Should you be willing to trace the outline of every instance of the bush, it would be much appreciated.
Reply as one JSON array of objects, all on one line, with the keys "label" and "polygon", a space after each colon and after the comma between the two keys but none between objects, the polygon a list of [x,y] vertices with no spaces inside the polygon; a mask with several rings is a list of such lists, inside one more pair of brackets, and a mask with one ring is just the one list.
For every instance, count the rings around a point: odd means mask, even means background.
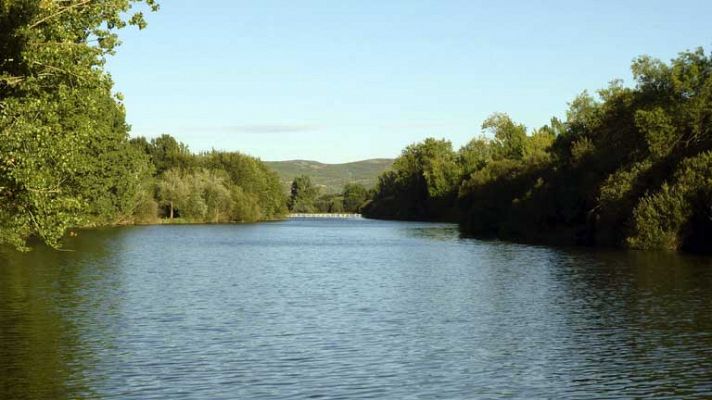
[{"label": "bush", "polygon": [[705,246],[704,233],[712,222],[710,218],[712,203],[712,152],[708,151],[686,159],[680,164],[675,173],[671,184],[665,183],[657,193],[643,198],[634,211],[634,232],[627,240],[629,247],[645,249],[657,248],[670,249],[678,249],[688,247],[695,249],[703,250],[712,246]]}]

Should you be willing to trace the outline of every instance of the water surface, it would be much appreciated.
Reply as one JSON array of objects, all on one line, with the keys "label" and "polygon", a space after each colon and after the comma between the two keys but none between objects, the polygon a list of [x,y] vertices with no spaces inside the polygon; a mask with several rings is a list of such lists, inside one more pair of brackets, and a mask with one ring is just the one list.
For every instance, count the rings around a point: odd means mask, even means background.
[{"label": "water surface", "polygon": [[60,399],[67,398],[143,399],[422,398],[549,398],[712,397],[712,259],[667,254],[552,248],[462,239],[453,225],[357,220],[294,220],[285,222],[234,226],[157,226],[85,231],[68,245],[72,253],[39,249],[24,255],[0,254],[0,399]]}]

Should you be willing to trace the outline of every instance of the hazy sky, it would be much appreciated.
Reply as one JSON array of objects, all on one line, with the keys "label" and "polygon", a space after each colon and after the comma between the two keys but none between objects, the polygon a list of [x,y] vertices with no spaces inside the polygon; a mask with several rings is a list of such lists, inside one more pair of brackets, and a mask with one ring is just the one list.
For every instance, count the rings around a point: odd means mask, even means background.
[{"label": "hazy sky", "polygon": [[595,91],[617,77],[630,84],[629,63],[637,56],[645,53],[668,61],[680,51],[701,46],[712,50],[712,1],[547,1],[345,0],[311,1],[162,0],[160,12],[148,16],[149,26],[145,31],[128,30],[122,33],[124,44],[108,64],[118,91],[123,92],[133,135],[154,136],[168,132],[195,150],[217,149],[242,151],[266,160],[311,159],[326,162],[343,162],[368,158],[397,156],[404,146],[430,136],[450,139],[458,147],[480,133],[480,124],[491,112],[502,111],[531,128],[545,124],[553,116],[564,116],[568,101],[585,89]]}]

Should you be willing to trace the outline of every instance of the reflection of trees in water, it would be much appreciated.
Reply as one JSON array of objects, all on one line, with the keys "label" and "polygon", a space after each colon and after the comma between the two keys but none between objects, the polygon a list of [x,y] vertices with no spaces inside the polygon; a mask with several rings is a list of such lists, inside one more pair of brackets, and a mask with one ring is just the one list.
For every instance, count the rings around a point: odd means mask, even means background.
[{"label": "reflection of trees in water", "polygon": [[405,231],[408,236],[419,238],[434,240],[439,240],[448,241],[459,236],[459,231],[457,225],[451,224],[428,223],[424,224],[419,224],[415,226],[406,228]]},{"label": "reflection of trees in water", "polygon": [[701,389],[699,375],[712,368],[709,350],[712,346],[712,336],[703,333],[712,331],[712,291],[712,259],[661,252],[648,252],[604,250],[567,249],[561,251],[555,260],[554,281],[559,285],[558,297],[551,300],[557,309],[555,314],[561,318],[560,325],[568,328],[562,333],[561,351],[567,354],[578,354],[580,361],[570,372],[572,377],[587,371],[588,384],[595,385],[607,377],[628,381],[631,387],[653,389],[662,394],[690,395]]},{"label": "reflection of trees in water", "polygon": [[[654,330],[665,330],[682,335],[686,332],[699,332],[702,326],[708,332],[712,331],[712,293],[709,289],[712,285],[712,258],[676,254],[667,252],[640,252],[630,251],[616,265],[629,277],[630,287],[626,288],[628,296],[623,299],[627,302],[625,310],[629,311],[629,317],[643,329]],[[612,265],[605,253],[601,260],[607,265]],[[681,337],[677,340],[686,340]],[[617,286],[623,287],[623,283]]]},{"label": "reflection of trees in water", "polygon": [[602,323],[617,325],[622,329],[629,328],[643,330],[667,329],[674,325],[677,330],[684,329],[686,325],[697,330],[702,323],[710,327],[712,311],[712,294],[708,289],[712,284],[712,259],[664,252],[575,249],[568,248],[560,251],[554,261],[557,266],[553,272],[565,298],[560,299],[560,304],[570,305],[577,304],[578,310],[571,309],[569,315],[586,317],[592,314],[599,315]]},{"label": "reflection of trees in water", "polygon": [[70,252],[60,252],[44,248],[37,248],[26,254],[4,251],[0,255],[0,399],[23,399],[28,398],[49,399],[97,397],[91,392],[86,378],[95,361],[91,346],[87,345],[83,330],[97,317],[89,310],[103,300],[101,293],[87,293],[87,287],[94,291],[103,287],[95,281],[105,278],[108,254],[105,246],[106,232],[85,232],[69,243]]}]

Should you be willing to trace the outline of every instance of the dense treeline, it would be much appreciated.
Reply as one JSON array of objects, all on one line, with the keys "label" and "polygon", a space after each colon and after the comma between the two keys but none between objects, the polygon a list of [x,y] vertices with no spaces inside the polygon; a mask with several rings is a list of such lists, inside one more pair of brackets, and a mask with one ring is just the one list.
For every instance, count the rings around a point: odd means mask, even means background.
[{"label": "dense treeline", "polygon": [[363,185],[353,182],[345,185],[342,192],[337,194],[328,194],[320,195],[320,188],[313,184],[310,177],[306,175],[299,175],[293,181],[290,190],[290,195],[288,201],[288,207],[291,212],[298,213],[355,213],[360,212],[361,207],[369,199],[369,192]]},{"label": "dense treeline", "polygon": [[147,182],[135,215],[135,222],[142,223],[154,222],[159,218],[166,218],[173,221],[178,220],[184,222],[248,222],[281,218],[286,212],[286,198],[282,191],[278,175],[258,159],[236,152],[225,152],[213,151],[195,155],[190,153],[188,147],[169,135],[163,135],[149,141],[145,138],[139,137],[131,140],[131,144],[145,155],[154,168],[155,176]]},{"label": "dense treeline", "polygon": [[598,99],[584,93],[571,102],[564,122],[553,118],[550,124],[530,132],[504,114],[494,114],[484,122],[483,129],[490,134],[475,139],[456,152],[448,141],[430,139],[405,149],[390,171],[382,175],[376,192],[363,211],[370,217],[410,219],[433,219],[459,221],[463,232],[477,236],[571,244],[610,245],[646,249],[672,249],[712,252],[712,58],[699,49],[681,54],[669,64],[647,57],[640,57],[631,65],[636,84],[632,89],[617,82],[598,92]]},{"label": "dense treeline", "polygon": [[68,227],[126,223],[156,222],[162,218],[188,222],[254,221],[281,217],[288,209],[299,212],[363,212],[370,217],[459,221],[465,234],[512,239],[712,252],[712,57],[699,50],[683,53],[669,64],[640,56],[632,65],[636,86],[629,88],[615,82],[594,97],[584,93],[571,102],[565,121],[556,120],[531,132],[505,114],[494,114],[482,124],[487,135],[476,138],[456,152],[448,141],[431,139],[408,147],[380,179],[377,189],[370,194],[360,185],[347,185],[342,194],[321,196],[306,176],[294,180],[289,199],[281,192],[278,177],[259,160],[242,154],[214,151],[196,155],[169,135],[149,140],[142,138],[129,140],[124,107],[104,66],[106,57],[116,51],[118,30],[128,25],[146,26],[141,13],[131,13],[132,6],[141,2],[155,11],[158,6],[153,0],[67,1],[0,0],[0,244],[24,248],[31,237],[57,247]]},{"label": "dense treeline", "polygon": [[187,221],[248,221],[278,217],[285,212],[285,196],[281,192],[277,176],[256,159],[241,154],[212,152],[195,156],[168,135],[153,140],[137,139],[130,143],[121,96],[112,92],[113,84],[104,67],[106,56],[113,53],[118,43],[117,31],[127,25],[146,26],[142,13],[131,13],[132,7],[141,2],[154,11],[159,7],[153,0],[70,1],[0,0],[0,244],[23,249],[32,237],[56,247],[69,227],[155,221],[160,217],[178,216]]}]

